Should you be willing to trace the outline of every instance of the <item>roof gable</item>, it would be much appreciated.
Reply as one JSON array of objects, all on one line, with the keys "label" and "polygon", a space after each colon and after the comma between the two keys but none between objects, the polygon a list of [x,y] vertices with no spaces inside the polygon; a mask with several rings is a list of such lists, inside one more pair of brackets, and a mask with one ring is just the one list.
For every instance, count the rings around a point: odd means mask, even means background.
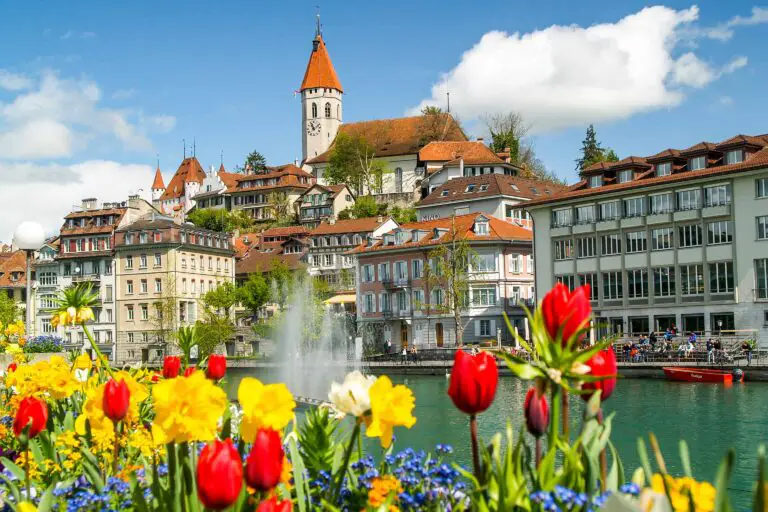
[{"label": "roof gable", "polygon": [[321,35],[318,33],[313,42],[313,48],[300,89],[301,91],[311,88],[329,88],[344,92],[334,68]]},{"label": "roof gable", "polygon": [[433,141],[424,146],[418,153],[420,161],[431,161],[448,162],[463,159],[465,164],[482,163],[496,163],[501,164],[505,162],[481,141]]},{"label": "roof gable", "polygon": [[194,182],[202,184],[207,175],[198,160],[193,156],[183,160],[168,185],[160,200],[176,199],[182,197],[185,192],[185,187],[187,183]]}]

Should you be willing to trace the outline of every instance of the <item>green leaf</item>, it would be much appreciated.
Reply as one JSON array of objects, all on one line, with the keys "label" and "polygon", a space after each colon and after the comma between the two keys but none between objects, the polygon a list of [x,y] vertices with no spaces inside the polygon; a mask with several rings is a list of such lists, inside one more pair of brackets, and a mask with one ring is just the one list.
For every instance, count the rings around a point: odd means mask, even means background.
[{"label": "green leaf", "polygon": [[53,494],[54,484],[51,484],[46,490],[43,494],[37,506],[37,512],[48,512],[52,509],[54,497]]},{"label": "green leaf", "polygon": [[537,377],[543,377],[544,373],[538,368],[526,362],[516,362],[514,356],[500,352],[499,356],[503,359],[510,370],[519,378],[525,380],[531,380]]},{"label": "green leaf", "polygon": [[25,481],[26,476],[24,471],[6,457],[2,457],[0,460],[4,466],[6,468],[20,481]]},{"label": "green leaf", "polygon": [[715,480],[715,486],[716,492],[714,512],[729,512],[732,510],[728,494],[728,487],[735,459],[735,451],[730,448],[719,466]]},{"label": "green leaf", "polygon": [[149,505],[146,500],[143,492],[135,475],[131,475],[131,493],[133,506],[136,508],[137,512],[149,512]]},{"label": "green leaf", "polygon": [[625,482],[625,473],[623,465],[616,448],[610,440],[608,443],[608,447],[611,453],[612,459],[612,463],[608,475],[606,485],[607,483],[607,489],[615,491]]},{"label": "green leaf", "polygon": [[[12,495],[16,504],[22,502],[20,493],[17,485],[12,481],[4,474],[0,473],[0,480],[5,482]],[[23,481],[25,480],[16,480],[16,482]]]},{"label": "green leaf", "polygon": [[637,443],[637,447],[638,455],[640,459],[642,468],[645,473],[645,482],[651,482],[653,474],[644,440],[642,438],[638,438]]},{"label": "green leaf", "polygon": [[690,460],[690,456],[688,446],[686,440],[680,440],[679,444],[679,448],[682,466],[684,471],[684,473],[687,477],[692,478],[692,474]]},{"label": "green leaf", "polygon": [[296,444],[296,440],[295,436],[288,436],[288,446],[291,456],[291,460],[293,467],[294,485],[296,490],[299,512],[305,512],[307,505],[305,493],[304,464]]},{"label": "green leaf", "polygon": [[768,499],[766,485],[767,487],[766,476],[766,460],[765,445],[761,444],[758,448],[758,467],[757,488],[754,497],[754,502],[753,511],[761,511],[766,510],[766,506],[768,506]]}]

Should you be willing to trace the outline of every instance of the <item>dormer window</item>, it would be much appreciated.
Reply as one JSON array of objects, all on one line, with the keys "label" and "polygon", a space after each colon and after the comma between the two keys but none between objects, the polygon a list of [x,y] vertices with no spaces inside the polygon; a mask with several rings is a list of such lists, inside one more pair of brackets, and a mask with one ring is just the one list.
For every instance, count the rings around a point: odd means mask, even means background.
[{"label": "dormer window", "polygon": [[466,186],[465,193],[469,193],[474,192],[476,185],[474,184],[470,184]]},{"label": "dormer window", "polygon": [[589,188],[598,188],[602,186],[602,182],[603,178],[600,174],[596,176],[590,176],[589,179]]},{"label": "dormer window", "polygon": [[474,231],[476,235],[489,235],[489,230],[488,221],[484,219],[479,219],[475,221],[474,227]]},{"label": "dormer window", "polygon": [[488,184],[481,184],[479,190],[481,192],[483,192],[488,190]]},{"label": "dormer window", "polygon": [[692,171],[706,168],[706,156],[700,156],[689,159],[688,169]]},{"label": "dormer window", "polygon": [[617,173],[617,182],[620,183],[626,183],[632,181],[633,175],[633,171],[631,170],[622,170]]},{"label": "dormer window", "polygon": [[449,191],[447,190],[443,190],[441,193],[441,197],[447,197],[449,193]]},{"label": "dormer window", "polygon": [[656,176],[658,177],[670,175],[672,171],[672,162],[664,162],[656,165],[655,172]]},{"label": "dormer window", "polygon": [[739,163],[743,162],[744,158],[744,152],[741,148],[737,150],[733,150],[726,152],[725,159],[725,163],[726,165]]}]

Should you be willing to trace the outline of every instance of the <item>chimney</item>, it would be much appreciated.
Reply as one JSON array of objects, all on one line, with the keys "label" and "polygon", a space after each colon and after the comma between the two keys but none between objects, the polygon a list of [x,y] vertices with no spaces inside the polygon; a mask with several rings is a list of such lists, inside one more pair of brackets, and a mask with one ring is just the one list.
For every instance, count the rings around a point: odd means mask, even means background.
[{"label": "chimney", "polygon": [[381,215],[380,214],[377,218],[377,222],[380,223],[380,224],[384,222],[384,217]]},{"label": "chimney", "polygon": [[82,199],[81,205],[83,210],[91,210],[96,209],[97,205],[97,198],[84,198],[86,199]]},{"label": "chimney", "polygon": [[139,209],[140,207],[140,202],[142,201],[140,195],[136,194],[133,194],[128,196],[128,208],[131,209]]},{"label": "chimney", "polygon": [[460,160],[459,164],[460,170],[460,174],[459,174],[462,178],[464,175],[464,163],[463,156]]},{"label": "chimney", "polygon": [[294,161],[294,166],[299,167],[299,161],[300,160],[296,159]]},{"label": "chimney", "polygon": [[484,143],[484,137],[477,137],[477,141],[482,143],[483,141]]},{"label": "chimney", "polygon": [[327,221],[329,225],[334,225],[335,223],[335,217],[332,216],[328,218]]}]

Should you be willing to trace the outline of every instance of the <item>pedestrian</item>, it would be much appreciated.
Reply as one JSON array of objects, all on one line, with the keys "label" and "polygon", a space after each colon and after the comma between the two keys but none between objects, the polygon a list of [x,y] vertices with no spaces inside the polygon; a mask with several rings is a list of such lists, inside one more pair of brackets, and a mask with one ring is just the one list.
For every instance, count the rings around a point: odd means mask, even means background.
[{"label": "pedestrian", "polygon": [[414,344],[411,348],[411,358],[414,363],[418,363],[418,356],[417,349],[415,345]]},{"label": "pedestrian", "polygon": [[714,344],[711,338],[707,341],[706,345],[707,355],[707,362],[710,363],[715,363],[715,357]]},{"label": "pedestrian", "polygon": [[407,364],[408,360],[407,349],[407,347],[403,346],[402,353],[402,362],[405,364]]},{"label": "pedestrian", "polygon": [[748,340],[745,340],[742,345],[741,347],[743,352],[746,354],[747,358],[747,365],[749,366],[751,365],[752,347]]},{"label": "pedestrian", "polygon": [[392,348],[392,344],[390,339],[387,339],[386,342],[386,350],[387,354],[391,354]]}]

